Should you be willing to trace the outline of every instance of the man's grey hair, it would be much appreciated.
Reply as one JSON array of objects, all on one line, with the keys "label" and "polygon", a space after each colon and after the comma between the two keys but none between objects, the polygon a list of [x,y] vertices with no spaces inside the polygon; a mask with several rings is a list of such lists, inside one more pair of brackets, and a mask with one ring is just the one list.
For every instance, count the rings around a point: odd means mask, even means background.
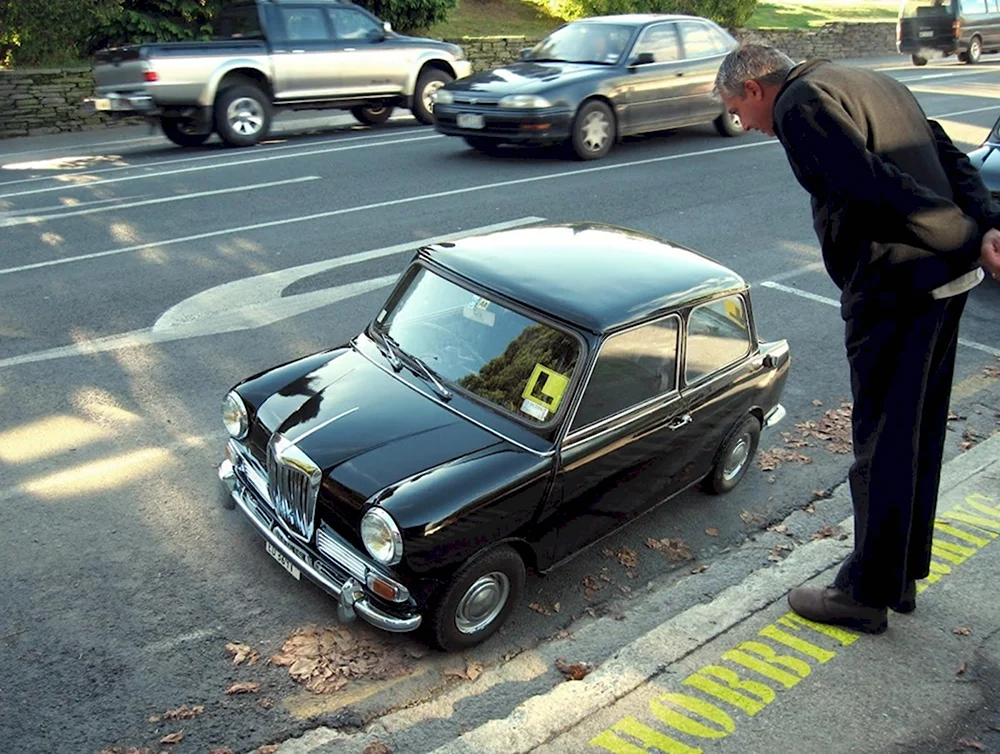
[{"label": "man's grey hair", "polygon": [[765,45],[752,43],[743,43],[729,53],[723,61],[715,78],[714,92],[716,96],[741,97],[745,94],[744,85],[749,81],[755,81],[763,85],[781,84],[795,65],[791,58],[776,48]]}]

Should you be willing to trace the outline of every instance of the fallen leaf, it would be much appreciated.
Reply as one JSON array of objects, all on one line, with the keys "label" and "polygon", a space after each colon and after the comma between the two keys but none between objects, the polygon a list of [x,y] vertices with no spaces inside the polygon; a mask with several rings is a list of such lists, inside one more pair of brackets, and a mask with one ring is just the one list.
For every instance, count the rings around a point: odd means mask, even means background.
[{"label": "fallen leaf", "polygon": [[533,602],[528,605],[529,609],[530,609],[543,615],[549,615],[552,613],[545,606],[543,603],[537,602]]},{"label": "fallen leaf", "polygon": [[720,535],[720,530],[716,528],[712,527],[705,530],[705,534],[709,536],[716,537]]},{"label": "fallen leaf", "polygon": [[633,579],[638,578],[639,574],[638,571],[632,570],[628,570],[630,571],[626,571],[626,574],[627,578]]},{"label": "fallen leaf", "polygon": [[821,401],[817,399],[813,399],[812,401],[812,405],[818,407],[822,406],[823,405],[822,401]]},{"label": "fallen leaf", "polygon": [[184,738],[184,734],[183,729],[179,731],[165,736],[161,739],[160,744],[176,744],[181,742]]},{"label": "fallen leaf", "polygon": [[254,665],[260,658],[260,654],[246,644],[237,642],[233,642],[226,645],[226,649],[233,657],[232,664],[235,666],[247,661],[248,665]]},{"label": "fallen leaf", "polygon": [[962,661],[958,670],[955,675],[961,675],[965,673],[967,669],[967,663],[966,661]]},{"label": "fallen leaf", "polygon": [[689,547],[683,540],[679,539],[664,538],[659,540],[647,538],[645,542],[646,546],[657,551],[665,554],[670,561],[686,560],[690,560],[694,557]]},{"label": "fallen leaf", "polygon": [[258,754],[276,754],[278,750],[279,746],[278,744],[272,744],[268,745],[263,745],[258,748]]},{"label": "fallen leaf", "polygon": [[743,510],[740,517],[746,524],[760,526],[765,522],[765,518],[761,514],[747,510]]},{"label": "fallen leaf", "polygon": [[957,743],[957,745],[962,746],[966,748],[978,750],[985,750],[985,746],[979,741],[975,739],[960,739]]},{"label": "fallen leaf", "polygon": [[708,569],[708,565],[704,564],[700,564],[692,568],[690,572],[693,574],[699,574]]},{"label": "fallen leaf", "polygon": [[256,693],[260,688],[260,683],[254,682],[238,682],[231,685],[225,690],[225,694],[230,695],[249,693]]},{"label": "fallen leaf", "polygon": [[966,420],[967,416],[950,413],[949,412],[948,421],[957,421]]},{"label": "fallen leaf", "polygon": [[824,442],[827,450],[834,453],[843,454],[851,453],[852,447],[852,429],[851,422],[852,404],[848,402],[842,402],[840,408],[827,410],[818,421],[808,421],[794,425],[802,437],[813,437]]},{"label": "fallen leaf", "polygon": [[204,705],[199,705],[189,708],[185,704],[174,710],[169,710],[161,715],[151,717],[149,722],[159,722],[162,720],[179,720],[192,719],[204,712]]},{"label": "fallen leaf", "polygon": [[235,754],[234,750],[225,746],[224,748],[216,748],[210,749],[209,754]]},{"label": "fallen leaf", "polygon": [[483,670],[483,666],[475,661],[469,661],[466,670],[466,677],[471,681],[473,681],[481,675]]},{"label": "fallen leaf", "polygon": [[375,741],[368,744],[363,750],[363,754],[391,754],[392,750],[390,747],[383,743],[378,741]]},{"label": "fallen leaf", "polygon": [[962,626],[958,626],[953,629],[953,634],[965,636],[969,636],[972,632],[970,628]]},{"label": "fallen leaf", "polygon": [[790,535],[790,532],[787,525],[783,524],[777,524],[768,527],[766,530],[781,534]]},{"label": "fallen leaf", "polygon": [[561,608],[561,604],[559,602],[555,602],[553,605],[553,610],[555,613],[559,613]]},{"label": "fallen leaf", "polygon": [[148,722],[151,723],[157,723],[161,721],[161,716],[157,715],[153,715],[148,718]]},{"label": "fallen leaf", "polygon": [[570,638],[571,634],[565,629],[561,629],[553,635],[553,639],[560,640]]},{"label": "fallen leaf", "polygon": [[830,494],[827,490],[813,490],[812,493],[813,497],[817,499],[822,499],[829,498]]},{"label": "fallen leaf", "polygon": [[808,513],[813,514],[816,512],[816,508],[814,504],[810,503],[803,507],[803,510]]},{"label": "fallen leaf", "polygon": [[820,540],[835,536],[837,532],[836,528],[831,525],[826,525],[812,534],[812,540]]},{"label": "fallen leaf", "polygon": [[782,554],[782,550],[779,546],[774,546],[770,551],[768,555],[768,560],[774,562],[780,562],[785,558]]},{"label": "fallen leaf", "polygon": [[786,462],[795,462],[804,464],[808,464],[812,462],[811,458],[797,451],[790,450],[786,448],[772,448],[766,451],[763,451],[759,454],[758,461],[759,468],[763,471],[773,471]]},{"label": "fallen leaf", "polygon": [[585,588],[585,596],[588,600],[593,598],[600,590],[602,586],[597,578],[593,576],[586,576],[582,582]]},{"label": "fallen leaf", "polygon": [[592,671],[592,667],[587,663],[577,663],[569,664],[562,658],[557,658],[555,662],[556,668],[565,676],[567,680],[581,680]]},{"label": "fallen leaf", "polygon": [[258,701],[258,705],[264,709],[272,709],[274,704],[273,700],[268,697],[264,697]]}]

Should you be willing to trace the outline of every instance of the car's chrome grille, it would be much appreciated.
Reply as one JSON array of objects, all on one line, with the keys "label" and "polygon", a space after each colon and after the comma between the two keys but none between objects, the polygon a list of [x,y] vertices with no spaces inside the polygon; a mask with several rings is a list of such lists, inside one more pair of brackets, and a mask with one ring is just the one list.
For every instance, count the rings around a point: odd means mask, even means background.
[{"label": "car's chrome grille", "polygon": [[268,494],[276,513],[292,535],[306,542],[311,541],[314,531],[317,496],[322,475],[318,466],[289,440],[276,432],[268,444],[267,455],[267,472]]},{"label": "car's chrome grille", "polygon": [[498,100],[485,99],[481,96],[471,95],[466,95],[455,93],[454,96],[454,104],[463,104],[474,105],[484,107],[498,107]]}]

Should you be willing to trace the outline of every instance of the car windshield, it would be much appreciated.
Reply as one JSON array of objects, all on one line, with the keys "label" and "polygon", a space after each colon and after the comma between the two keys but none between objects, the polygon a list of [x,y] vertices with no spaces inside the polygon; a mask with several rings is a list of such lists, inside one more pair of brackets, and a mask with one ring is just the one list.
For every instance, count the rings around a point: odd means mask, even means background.
[{"label": "car windshield", "polygon": [[387,334],[401,361],[419,359],[442,381],[458,387],[533,425],[543,424],[552,420],[560,407],[580,356],[580,343],[574,336],[524,315],[444,278],[425,268],[419,268],[395,294],[375,322],[376,335]]},{"label": "car windshield", "polygon": [[535,61],[549,60],[563,62],[612,64],[617,63],[623,54],[632,35],[632,28],[627,26],[599,23],[573,23],[560,27],[539,42],[526,56],[524,60]]}]

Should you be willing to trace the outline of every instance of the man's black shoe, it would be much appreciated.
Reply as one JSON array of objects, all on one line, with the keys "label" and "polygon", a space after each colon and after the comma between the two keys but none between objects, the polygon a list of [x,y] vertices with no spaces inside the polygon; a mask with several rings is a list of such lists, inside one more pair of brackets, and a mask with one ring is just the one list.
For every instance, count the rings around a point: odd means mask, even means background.
[{"label": "man's black shoe", "polygon": [[891,609],[898,613],[909,613],[914,611],[916,607],[916,583],[913,579],[907,582],[904,592],[897,603],[890,605]]},{"label": "man's black shoe", "polygon": [[857,602],[843,590],[831,586],[824,588],[798,587],[791,590],[788,596],[788,602],[793,611],[805,618],[821,623],[841,625],[867,633],[877,634],[885,631],[887,627],[887,607],[877,608]]}]

